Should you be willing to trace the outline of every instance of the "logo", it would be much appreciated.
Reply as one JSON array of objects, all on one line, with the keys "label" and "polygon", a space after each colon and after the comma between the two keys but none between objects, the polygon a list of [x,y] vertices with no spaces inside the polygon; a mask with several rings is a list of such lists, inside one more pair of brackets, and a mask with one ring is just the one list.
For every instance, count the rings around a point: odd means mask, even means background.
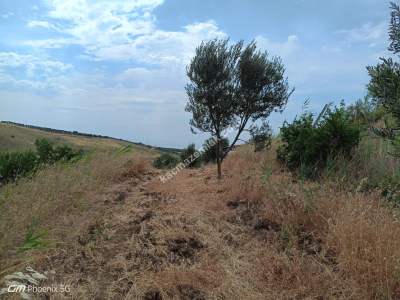
[{"label": "logo", "polygon": [[10,293],[25,293],[25,292],[27,288],[25,285],[19,284],[12,284],[8,286],[7,292]]}]

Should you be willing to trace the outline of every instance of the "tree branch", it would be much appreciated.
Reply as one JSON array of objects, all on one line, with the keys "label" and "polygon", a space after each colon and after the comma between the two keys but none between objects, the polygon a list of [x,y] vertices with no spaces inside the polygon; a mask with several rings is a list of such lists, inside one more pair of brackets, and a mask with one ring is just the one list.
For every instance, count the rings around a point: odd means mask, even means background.
[{"label": "tree branch", "polygon": [[222,160],[225,159],[225,158],[227,155],[233,148],[239,138],[247,123],[250,117],[251,116],[245,116],[241,121],[239,126],[238,131],[234,139],[231,144],[228,148],[224,153],[222,157]]}]

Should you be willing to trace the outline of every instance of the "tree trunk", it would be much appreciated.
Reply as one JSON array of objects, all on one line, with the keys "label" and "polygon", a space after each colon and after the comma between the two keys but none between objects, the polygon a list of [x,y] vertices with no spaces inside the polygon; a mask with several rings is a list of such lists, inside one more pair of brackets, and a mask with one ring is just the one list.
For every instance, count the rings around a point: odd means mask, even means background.
[{"label": "tree trunk", "polygon": [[217,160],[218,175],[218,179],[222,179],[221,163],[221,159],[219,157]]},{"label": "tree trunk", "polygon": [[221,141],[221,140],[219,137],[217,140],[217,165],[218,175],[218,179],[222,179],[222,172],[221,168],[222,160]]}]

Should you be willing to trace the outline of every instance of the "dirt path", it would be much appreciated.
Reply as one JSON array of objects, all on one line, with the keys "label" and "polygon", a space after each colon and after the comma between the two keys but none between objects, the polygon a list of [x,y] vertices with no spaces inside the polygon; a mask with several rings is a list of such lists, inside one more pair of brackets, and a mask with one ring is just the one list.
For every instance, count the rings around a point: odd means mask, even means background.
[{"label": "dirt path", "polygon": [[[182,171],[170,181],[163,183],[157,178],[159,174],[153,170],[148,170],[140,176],[129,176],[92,195],[91,208],[95,211],[76,227],[71,224],[68,243],[50,250],[34,267],[41,272],[50,270],[55,272],[49,281],[70,286],[72,291],[67,294],[51,294],[51,298],[58,299],[198,299],[265,299],[259,289],[255,265],[258,265],[258,254],[263,248],[263,242],[243,218],[248,208],[240,202],[232,206],[226,198],[228,187],[217,180],[213,166],[198,169],[187,169]],[[75,233],[73,228],[79,228]]]},{"label": "dirt path", "polygon": [[215,178],[213,169],[206,168],[194,170],[184,170],[169,182],[163,184],[158,179],[157,174],[148,174],[141,180],[129,180],[113,185],[102,198],[107,208],[103,216],[88,226],[87,231],[78,237],[79,244],[74,254],[68,253],[50,258],[59,281],[71,283],[73,297],[105,299],[112,297],[119,299],[186,299],[204,299],[217,298],[222,294],[233,299],[239,299],[238,289],[253,289],[251,280],[243,281],[240,264],[249,262],[240,262],[240,253],[244,250],[238,246],[248,247],[249,238],[243,238],[245,229],[231,221],[232,211],[220,197],[224,190]]},{"label": "dirt path", "polygon": [[[179,294],[187,299],[203,299],[206,295],[194,286],[200,280],[208,284],[215,284],[208,279],[208,268],[214,268],[207,262],[201,262],[200,254],[205,252],[206,245],[199,236],[208,234],[207,230],[197,223],[208,223],[207,215],[211,212],[200,202],[183,200],[190,193],[190,189],[180,190],[179,187],[189,183],[181,180],[187,175],[180,176],[167,184],[163,185],[159,181],[156,173],[148,173],[140,179],[127,179],[108,188],[105,194],[97,195],[99,201],[104,202],[104,211],[89,223],[86,229],[78,234],[76,247],[57,252],[46,260],[47,269],[56,270],[55,281],[71,285],[71,296],[75,298],[106,299],[112,297],[131,299],[139,296],[157,300],[158,296],[169,294],[172,298]],[[200,263],[207,270],[202,270],[200,275],[189,270]],[[204,171],[189,172],[191,180],[198,180]],[[158,281],[162,277],[162,287]],[[170,190],[163,190],[166,186]]]}]

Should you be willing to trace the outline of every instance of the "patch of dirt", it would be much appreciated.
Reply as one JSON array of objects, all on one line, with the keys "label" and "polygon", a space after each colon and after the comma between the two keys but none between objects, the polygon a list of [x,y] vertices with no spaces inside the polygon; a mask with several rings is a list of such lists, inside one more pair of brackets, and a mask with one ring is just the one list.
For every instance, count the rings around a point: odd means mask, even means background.
[{"label": "patch of dirt", "polygon": [[233,201],[229,201],[226,203],[227,207],[234,209],[239,208],[237,207],[243,206],[247,204],[247,201],[243,200],[231,200]]},{"label": "patch of dirt", "polygon": [[191,237],[192,238],[182,238],[172,239],[167,241],[168,249],[170,253],[170,261],[173,263],[179,263],[183,261],[181,260],[191,263],[193,263],[196,257],[198,251],[205,247],[200,241],[196,239]]},{"label": "patch of dirt", "polygon": [[315,238],[313,234],[309,232],[300,231],[298,235],[298,245],[299,249],[300,249],[308,255],[316,255],[320,253],[322,248],[321,246],[322,242],[320,239]]},{"label": "patch of dirt", "polygon": [[143,300],[163,300],[163,298],[160,291],[157,289],[150,289],[150,290],[146,292],[143,298]]},{"label": "patch of dirt", "polygon": [[138,216],[133,222],[133,223],[138,224],[142,223],[146,221],[148,221],[156,214],[152,211],[145,211],[138,215]]},{"label": "patch of dirt", "polygon": [[190,285],[178,285],[177,288],[178,292],[179,290],[179,295],[181,300],[206,300],[206,298],[205,293],[198,289]]},{"label": "patch of dirt", "polygon": [[115,202],[120,202],[126,199],[126,198],[128,194],[128,193],[124,191],[120,191],[118,192],[117,192],[114,199],[112,200]]},{"label": "patch of dirt", "polygon": [[89,225],[86,232],[78,236],[78,243],[82,246],[84,246],[91,242],[93,242],[103,235],[105,229],[105,225],[100,221],[95,222]]},{"label": "patch of dirt", "polygon": [[255,223],[254,227],[253,227],[255,231],[260,231],[264,230],[277,232],[281,231],[281,225],[275,222],[268,219],[258,219]]}]

